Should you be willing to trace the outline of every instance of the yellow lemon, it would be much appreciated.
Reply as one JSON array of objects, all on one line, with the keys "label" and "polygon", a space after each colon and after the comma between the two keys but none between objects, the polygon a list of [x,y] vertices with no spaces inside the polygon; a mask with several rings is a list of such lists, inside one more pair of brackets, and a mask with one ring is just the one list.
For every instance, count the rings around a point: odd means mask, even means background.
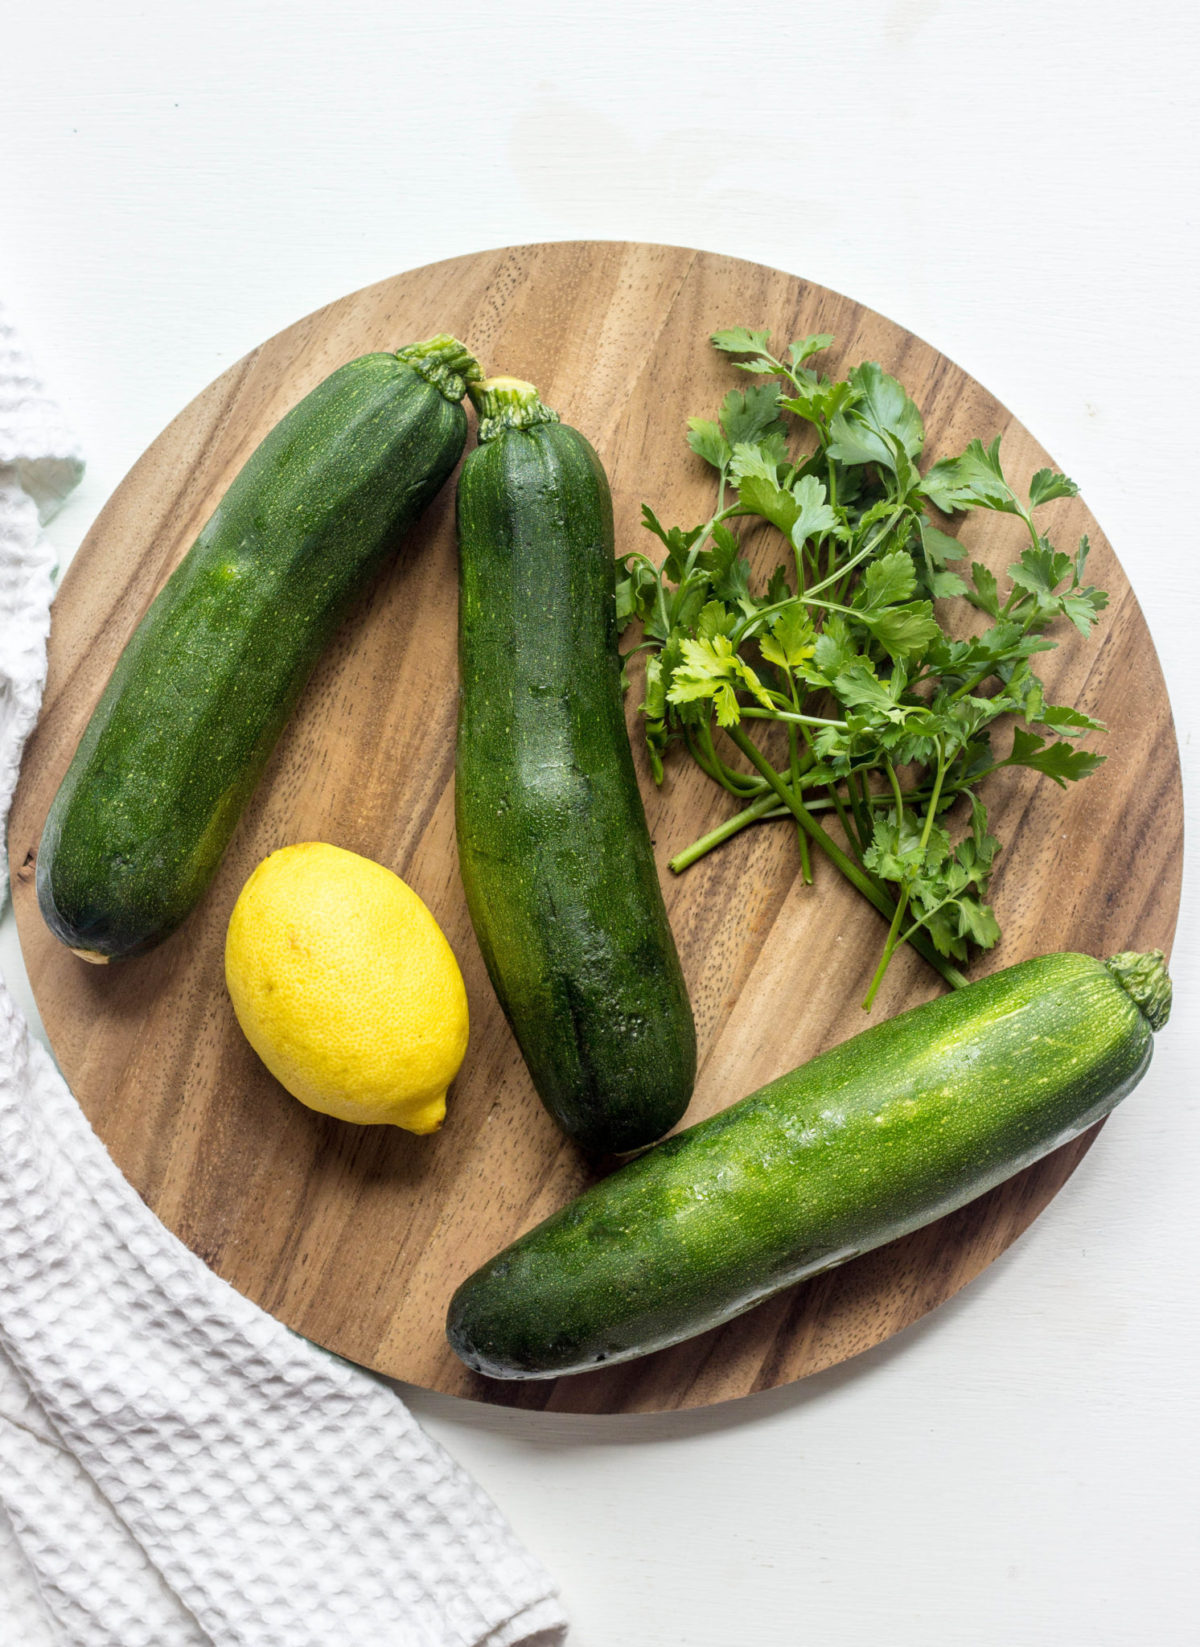
[{"label": "yellow lemon", "polygon": [[444,1119],[446,1090],[462,1063],[469,1035],[465,987],[451,947],[425,904],[396,874],[377,863],[327,843],[310,842],[281,848],[262,861],[246,882],[230,917],[225,950],[226,980],[238,1022],[254,1050],[284,1087],[308,1107],[355,1123],[395,1125],[422,1135],[436,1130]]}]

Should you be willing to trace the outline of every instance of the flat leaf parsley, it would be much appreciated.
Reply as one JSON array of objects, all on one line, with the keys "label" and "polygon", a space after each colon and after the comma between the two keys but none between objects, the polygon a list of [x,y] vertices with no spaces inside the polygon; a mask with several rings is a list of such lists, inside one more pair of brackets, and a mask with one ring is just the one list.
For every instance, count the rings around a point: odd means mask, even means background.
[{"label": "flat leaf parsley", "polygon": [[[898,945],[909,942],[956,988],[966,981],[957,964],[1000,937],[987,891],[998,846],[976,788],[1001,767],[1030,767],[1062,785],[1088,776],[1104,758],[1078,745],[1103,725],[1075,708],[1048,704],[1031,660],[1056,644],[1046,632],[1063,617],[1086,637],[1108,597],[1085,581],[1087,537],[1071,556],[1055,548],[1035,523],[1035,510],[1078,489],[1062,473],[1040,469],[1022,496],[1003,474],[999,438],[919,470],[925,430],[920,412],[899,382],[869,361],[834,382],[806,363],[834,341],[825,333],[797,340],[777,358],[768,332],[734,327],[711,338],[740,370],[767,380],[729,391],[716,420],[691,419],[687,443],[716,473],[715,512],[699,526],[666,528],[645,505],[642,522],[664,546],[661,561],[637,551],[622,558],[617,592],[619,622],[641,621],[645,658],[644,730],[657,780],[670,744],[677,742],[740,803],[735,815],[671,860],[677,873],[750,824],[789,816],[797,825],[803,877],[811,882],[810,846],[814,843],[883,914],[889,929],[864,1006],[869,1007]],[[984,565],[963,568],[964,548],[929,517],[930,505],[943,514],[983,508],[1017,517],[1029,538],[1004,586]],[[756,587],[734,523],[748,517],[778,533],[783,558],[764,588]],[[952,639],[934,607],[936,602],[970,603],[985,619],[981,631]],[[1008,753],[997,754],[992,736],[1004,717],[1016,717]],[[751,729],[764,722],[779,728],[771,756]],[[809,433],[803,455],[793,456],[789,440],[799,425]]]}]

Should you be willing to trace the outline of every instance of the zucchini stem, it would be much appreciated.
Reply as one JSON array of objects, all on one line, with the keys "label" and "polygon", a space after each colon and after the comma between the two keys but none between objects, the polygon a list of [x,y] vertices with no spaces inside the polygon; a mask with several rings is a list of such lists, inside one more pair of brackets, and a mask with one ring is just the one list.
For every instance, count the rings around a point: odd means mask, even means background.
[{"label": "zucchini stem", "polygon": [[423,342],[406,346],[396,351],[396,357],[410,366],[452,402],[459,403],[472,385],[481,381],[484,376],[478,362],[460,341],[449,334],[443,333]]},{"label": "zucchini stem", "polygon": [[545,406],[534,385],[524,380],[507,376],[496,376],[467,386],[479,418],[478,436],[480,443],[485,443],[507,429],[523,430],[545,423],[559,422],[559,414]]},{"label": "zucchini stem", "polygon": [[1160,1031],[1169,1019],[1172,1002],[1172,983],[1166,969],[1164,951],[1158,949],[1148,952],[1123,952],[1110,958],[1106,963],[1107,968],[1124,988],[1139,1008],[1154,1031]]}]

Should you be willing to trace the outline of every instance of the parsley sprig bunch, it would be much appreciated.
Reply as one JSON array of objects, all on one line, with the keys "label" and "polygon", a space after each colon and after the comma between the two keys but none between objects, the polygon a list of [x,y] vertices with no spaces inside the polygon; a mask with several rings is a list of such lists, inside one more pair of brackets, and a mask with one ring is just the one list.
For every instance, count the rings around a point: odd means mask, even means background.
[{"label": "parsley sprig bunch", "polygon": [[[1039,507],[1078,490],[1063,474],[1038,470],[1024,497],[1011,486],[1001,467],[999,439],[918,470],[925,432],[920,412],[899,382],[868,361],[833,381],[808,363],[834,341],[826,333],[791,342],[783,358],[772,354],[769,332],[738,328],[716,333],[711,341],[758,381],[726,395],[717,420],[691,419],[687,442],[716,472],[715,511],[698,526],[665,528],[646,505],[643,523],[665,546],[661,563],[638,551],[624,556],[617,594],[619,621],[643,625],[645,732],[655,776],[661,782],[667,748],[676,741],[739,802],[737,813],[671,860],[677,873],[746,826],[787,816],[797,825],[803,878],[812,881],[810,846],[816,845],[888,920],[888,932],[864,1006],[869,1007],[897,947],[909,942],[956,988],[972,945],[989,949],[1000,935],[987,890],[998,849],[977,786],[1002,767],[1031,767],[1061,784],[1087,777],[1104,759],[1077,742],[1103,725],[1075,708],[1049,704],[1030,660],[1057,644],[1046,632],[1065,617],[1086,637],[1108,596],[1084,582],[1088,538],[1070,556],[1055,548],[1034,522]],[[980,508],[1016,516],[1030,540],[1008,572],[1007,589],[980,563],[960,575],[963,547],[930,518],[930,505],[943,515]],[[751,531],[766,523],[787,548],[765,588],[756,588],[737,527],[748,517]],[[940,619],[963,601],[982,612],[987,624],[968,638],[952,638]],[[996,752],[992,734],[1002,717],[1017,717],[1006,754]],[[804,455],[792,456],[797,424],[807,432]]]}]

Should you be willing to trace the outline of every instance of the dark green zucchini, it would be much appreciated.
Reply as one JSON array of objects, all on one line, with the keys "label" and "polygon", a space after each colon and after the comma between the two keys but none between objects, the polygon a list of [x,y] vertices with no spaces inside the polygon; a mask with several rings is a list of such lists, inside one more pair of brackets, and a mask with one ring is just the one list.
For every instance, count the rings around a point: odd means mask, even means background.
[{"label": "dark green zucchini", "polygon": [[569,1136],[591,1150],[626,1152],[666,1133],[686,1109],[695,1076],[695,1033],[688,996],[664,906],[626,731],[617,645],[612,510],[606,476],[590,443],[544,407],[530,384],[498,378],[472,394],[481,412],[480,443],[464,464],[457,493],[460,558],[460,704],[456,775],[456,817],[460,863],[469,909],[490,976],[544,1104]]},{"label": "dark green zucchini", "polygon": [[1106,964],[1078,954],[1052,954],[1009,968],[866,1031],[632,1161],[517,1241],[465,1281],[451,1301],[447,1332],[454,1351],[473,1369],[497,1378],[524,1379],[575,1373],[668,1346],[730,1319],[773,1293],[937,1219],[981,1194],[1097,1122],[1138,1083],[1151,1060],[1152,1034],[1168,1017],[1171,990],[1161,953],[1118,955]]},{"label": "dark green zucchini", "polygon": [[199,900],[314,664],[345,613],[455,466],[466,442],[467,418],[460,401],[479,367],[458,341],[444,336],[396,352],[366,355],[337,369],[285,416],[249,457],[191,550],[157,596],[123,652],[89,723],[47,817],[37,857],[38,903],[52,932],[87,960],[102,961],[144,953],[174,930]]}]

